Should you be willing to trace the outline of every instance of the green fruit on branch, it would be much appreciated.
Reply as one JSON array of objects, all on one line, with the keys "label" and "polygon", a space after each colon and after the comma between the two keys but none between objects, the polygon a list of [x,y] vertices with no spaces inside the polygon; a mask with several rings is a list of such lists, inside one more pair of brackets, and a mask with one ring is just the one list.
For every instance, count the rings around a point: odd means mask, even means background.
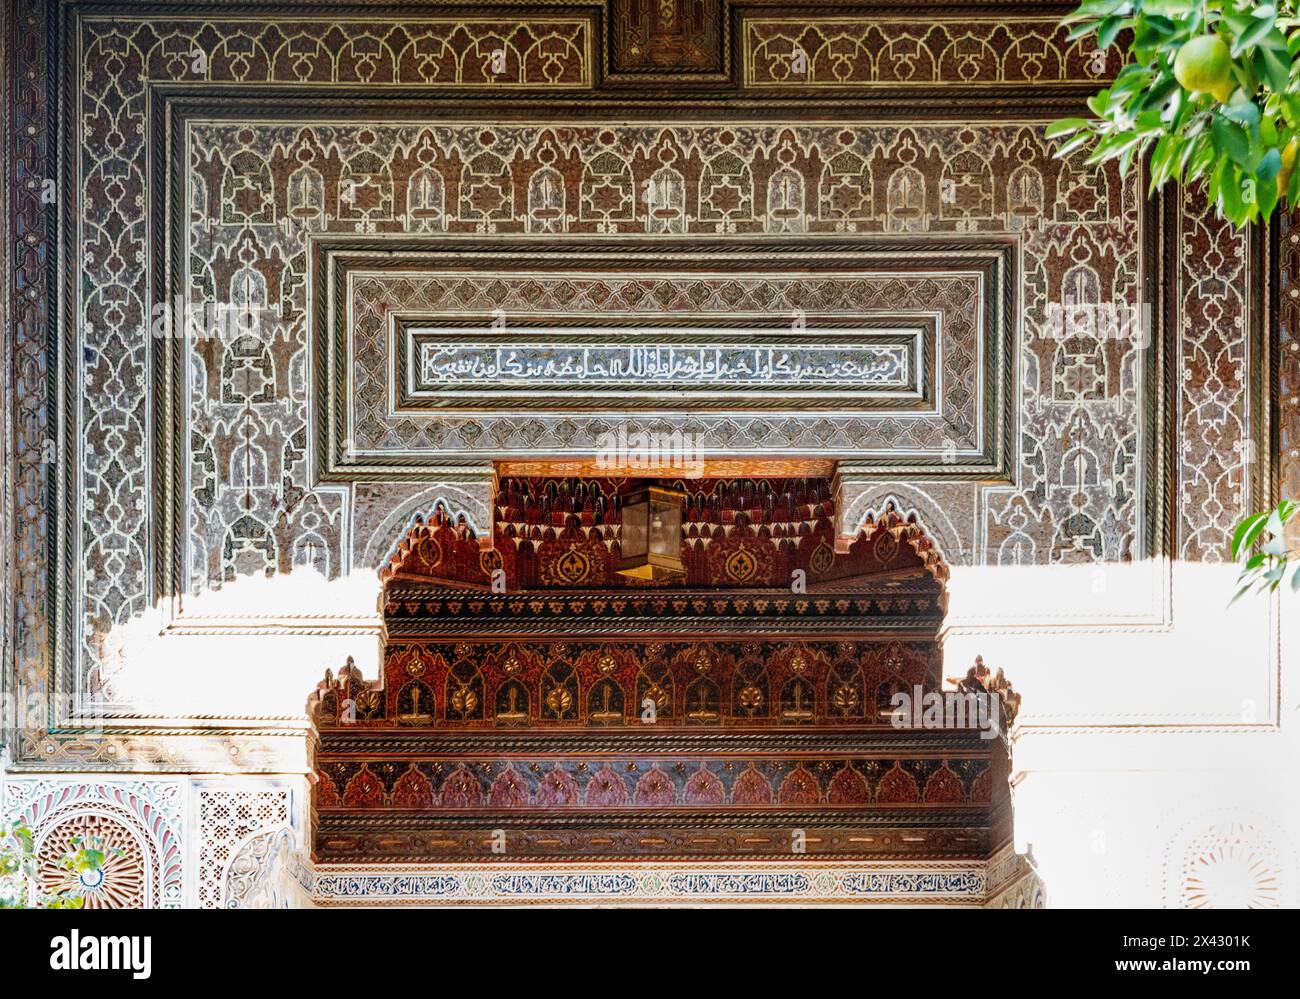
[{"label": "green fruit on branch", "polygon": [[[1152,191],[1167,183],[1202,186],[1222,216],[1235,226],[1268,221],[1279,205],[1300,206],[1300,184],[1294,172],[1300,153],[1300,0],[1083,0],[1065,22],[1071,43],[1095,36],[1098,54],[1119,43],[1122,48],[1119,70],[1111,82],[1086,102],[1093,118],[1069,117],[1047,126],[1046,139],[1062,140],[1056,154],[1062,158],[1087,149],[1088,164],[1115,163],[1121,175],[1144,167]],[[1231,557],[1241,563],[1238,598],[1253,590],[1272,593],[1289,575],[1290,589],[1300,593],[1300,532],[1300,500],[1284,499],[1273,509],[1251,514],[1238,524],[1231,543]]]},{"label": "green fruit on branch", "polygon": [[1232,78],[1232,61],[1229,47],[1217,34],[1207,34],[1191,39],[1180,48],[1174,62],[1174,76],[1187,91],[1212,94],[1221,104],[1229,99],[1236,88]]},{"label": "green fruit on branch", "polygon": [[1106,66],[1120,65],[1112,79],[1086,102],[1092,117],[1070,117],[1049,125],[1045,137],[1061,140],[1056,155],[1064,157],[1084,150],[1088,164],[1114,163],[1123,177],[1135,169],[1145,173],[1152,191],[1167,183],[1202,188],[1221,216],[1236,226],[1267,220],[1280,205],[1299,206],[1300,181],[1295,172],[1300,124],[1300,0],[1084,0],[1066,21],[1072,43],[1094,36],[1098,54],[1119,44],[1121,59],[1107,57]]}]

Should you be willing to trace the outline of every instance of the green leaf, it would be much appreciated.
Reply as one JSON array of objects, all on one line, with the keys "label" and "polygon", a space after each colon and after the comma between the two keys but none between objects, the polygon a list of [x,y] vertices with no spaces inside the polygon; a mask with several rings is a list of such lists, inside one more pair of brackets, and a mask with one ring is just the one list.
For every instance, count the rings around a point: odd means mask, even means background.
[{"label": "green leaf", "polygon": [[1124,11],[1131,10],[1131,0],[1086,0],[1077,7],[1073,13],[1066,17],[1062,23],[1066,23],[1083,18],[1094,18],[1106,16]]},{"label": "green leaf", "polygon": [[1223,116],[1247,129],[1257,126],[1260,121],[1260,109],[1254,101],[1242,95],[1242,91],[1239,90],[1234,98],[1220,107],[1219,113]]},{"label": "green leaf", "polygon": [[1255,54],[1255,66],[1256,72],[1268,85],[1274,92],[1282,92],[1287,88],[1290,69],[1290,63],[1282,58],[1277,52],[1270,48],[1261,47]]},{"label": "green leaf", "polygon": [[1281,168],[1281,152],[1275,146],[1264,153],[1256,170],[1256,175],[1262,179],[1271,180],[1276,177]]},{"label": "green leaf", "polygon": [[1261,550],[1264,555],[1275,558],[1284,559],[1287,551],[1285,543],[1282,539],[1274,537],[1267,541],[1261,546]]},{"label": "green leaf", "polygon": [[1113,43],[1125,23],[1123,18],[1116,16],[1111,16],[1101,21],[1097,34],[1097,43],[1099,48],[1106,49]]},{"label": "green leaf", "polygon": [[[1221,25],[1226,26],[1233,37],[1243,34],[1251,26],[1251,18],[1243,12],[1228,9],[1221,14]],[[1218,32],[1222,36],[1223,32]]]},{"label": "green leaf", "polygon": [[1231,543],[1232,559],[1237,560],[1252,547],[1256,538],[1268,519],[1268,512],[1250,515],[1238,525],[1234,533]]},{"label": "green leaf", "polygon": [[1110,93],[1108,89],[1104,89],[1092,97],[1088,99],[1087,103],[1090,110],[1098,117],[1105,117],[1106,112],[1109,104]]},{"label": "green leaf", "polygon": [[1177,165],[1178,160],[1177,155],[1182,140],[1178,136],[1170,135],[1165,135],[1158,140],[1153,149],[1150,160],[1150,173],[1149,190],[1154,191],[1170,179]]},{"label": "green leaf", "polygon": [[1127,177],[1132,167],[1133,162],[1140,146],[1136,145],[1132,145],[1123,150],[1119,158],[1119,172],[1121,177]]},{"label": "green leaf", "polygon": [[1088,120],[1080,118],[1066,118],[1058,120],[1047,126],[1044,133],[1045,139],[1051,139],[1077,131],[1088,126]]},{"label": "green leaf", "polygon": [[1189,0],[1144,0],[1142,7],[1142,13],[1150,15],[1158,15],[1167,18],[1183,18],[1194,11],[1199,5]]},{"label": "green leaf", "polygon": [[1073,42],[1092,34],[1096,29],[1096,21],[1087,21],[1082,23],[1077,24],[1072,28],[1067,36],[1067,41]]},{"label": "green leaf", "polygon": [[1286,200],[1289,204],[1294,205],[1300,203],[1300,169],[1293,169],[1285,194]]},{"label": "green leaf", "polygon": [[1264,18],[1256,17],[1240,19],[1245,22],[1239,30],[1234,29],[1236,35],[1230,48],[1230,55],[1235,59],[1243,52],[1256,46],[1273,29],[1276,19],[1274,14]]},{"label": "green leaf", "polygon": [[1279,195],[1276,181],[1271,178],[1258,182],[1256,208],[1260,217],[1269,217],[1276,207]]},{"label": "green leaf", "polygon": [[1268,147],[1278,147],[1279,145],[1277,128],[1275,123],[1270,117],[1265,117],[1261,119],[1259,130],[1260,141],[1263,146]]},{"label": "green leaf", "polygon": [[1251,151],[1249,139],[1245,131],[1239,125],[1220,114],[1215,114],[1211,128],[1214,144],[1219,153],[1225,155],[1238,165],[1249,162]]},{"label": "green leaf", "polygon": [[1134,48],[1138,45],[1142,39],[1147,39],[1151,42],[1162,41],[1176,34],[1179,26],[1171,18],[1151,13],[1144,8],[1144,15],[1137,22],[1135,29],[1135,37]]},{"label": "green leaf", "polygon": [[1217,203],[1223,216],[1237,225],[1247,217],[1247,209],[1242,201],[1242,191],[1238,172],[1229,159],[1221,158],[1214,175],[1212,184]]},{"label": "green leaf", "polygon": [[1173,95],[1181,92],[1180,86],[1175,78],[1171,75],[1166,75],[1158,82],[1149,88],[1147,93],[1140,102],[1140,107],[1143,111],[1153,108],[1163,108]]},{"label": "green leaf", "polygon": [[1092,137],[1091,132],[1081,132],[1058,149],[1055,155],[1058,159],[1066,157],[1089,142]]},{"label": "green leaf", "polygon": [[1089,164],[1098,164],[1117,158],[1121,160],[1121,173],[1126,172],[1126,161],[1131,162],[1132,157],[1142,139],[1140,135],[1128,132],[1118,132],[1107,136],[1100,141],[1088,159]]}]

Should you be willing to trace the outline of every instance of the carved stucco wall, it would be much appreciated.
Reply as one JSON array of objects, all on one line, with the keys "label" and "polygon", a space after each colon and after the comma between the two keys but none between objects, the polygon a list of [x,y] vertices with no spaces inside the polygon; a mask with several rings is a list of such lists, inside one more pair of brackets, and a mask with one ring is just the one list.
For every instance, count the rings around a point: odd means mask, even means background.
[{"label": "carved stucco wall", "polygon": [[[475,418],[404,418],[371,449],[442,464],[432,483],[384,486],[363,473],[323,485],[308,451],[324,431],[315,410],[330,372],[313,368],[309,269],[318,241],[393,248],[415,232],[558,243],[697,234],[761,250],[792,230],[860,247],[863,238],[912,233],[956,243],[994,236],[1014,240],[1011,356],[979,383],[946,378],[940,426],[923,437],[886,415],[853,421],[659,415],[657,423],[691,428],[713,452],[816,451],[852,461],[876,439],[924,464],[891,481],[888,465],[843,468],[849,517],[892,495],[936,525],[950,562],[978,565],[1126,562],[1155,553],[1215,560],[1252,486],[1243,460],[1259,453],[1259,414],[1250,393],[1259,362],[1244,282],[1259,260],[1190,196],[1168,223],[1141,209],[1137,181],[1051,157],[1037,115],[987,125],[891,125],[839,113],[823,128],[785,121],[628,124],[585,114],[547,128],[493,119],[439,122],[436,105],[410,124],[338,123],[320,96],[350,82],[392,99],[421,84],[474,88],[473,52],[508,35],[508,86],[591,88],[589,24],[582,18],[326,24],[270,16],[241,20],[85,16],[56,25],[23,24],[34,35],[58,29],[85,69],[85,86],[60,111],[79,153],[63,176],[82,279],[62,270],[70,296],[60,319],[77,337],[53,367],[16,365],[35,401],[57,385],[69,437],[60,442],[24,423],[18,465],[33,496],[49,472],[61,516],[57,564],[45,566],[39,504],[18,509],[19,637],[39,649],[42,621],[20,603],[54,573],[66,616],[54,635],[55,685],[71,705],[110,701],[131,622],[161,610],[165,623],[183,620],[187,606],[167,594],[201,593],[244,576],[309,567],[338,579],[383,549],[383,531],[428,497],[444,498],[480,521],[486,512],[484,459],[496,453],[590,453],[594,428],[571,416],[493,425]],[[523,317],[579,303],[593,313],[622,307],[640,318],[731,308],[748,315],[881,308],[845,279],[838,300],[824,283],[753,278],[749,296],[654,295],[634,270],[510,293],[486,263],[481,287],[462,277],[419,307],[480,318],[499,307]],[[958,41],[902,21],[882,25],[887,52],[908,50],[936,91],[973,83],[1094,79],[1086,53],[1029,24],[1000,56],[992,23]],[[1120,336],[1089,344],[1045,335],[1053,307],[1066,303],[1149,308],[1159,243],[1173,260],[1170,315],[1151,317],[1156,336],[1173,334],[1171,355]],[[265,306],[276,327],[257,343],[153,335],[159,307],[172,313],[171,291],[187,302]],[[990,486],[955,480],[943,457],[970,444],[962,395],[1005,392],[1008,456]],[[778,19],[750,26],[746,65],[770,65],[778,39],[807,44]],[[249,103],[273,83],[294,83],[309,103],[289,118]],[[848,59],[845,80],[810,75],[805,87],[879,80]],[[37,308],[49,270],[29,275],[18,308]],[[347,303],[341,321],[362,327],[366,319]],[[204,83],[237,83],[212,102]],[[17,350],[40,353],[20,325]],[[167,190],[149,155],[173,174]],[[647,188],[664,192],[657,206],[641,198]],[[1176,497],[1171,535],[1162,510]],[[18,149],[36,167],[41,148]]]},{"label": "carved stucco wall", "polygon": [[[1014,236],[1014,356],[977,382],[974,365],[944,380],[943,422],[924,437],[916,420],[809,418],[659,416],[647,423],[693,429],[713,453],[816,452],[851,459],[882,445],[929,461],[920,473],[895,483],[878,467],[866,492],[905,491],[922,516],[954,525],[949,560],[979,565],[1125,561],[1168,548],[1151,520],[1174,472],[1183,513],[1171,549],[1200,557],[1217,551],[1244,500],[1239,455],[1251,433],[1246,349],[1245,246],[1191,210],[1179,213],[1179,259],[1222,262],[1179,288],[1180,326],[1196,328],[1178,347],[1179,398],[1162,401],[1163,357],[1122,335],[1091,342],[1043,335],[1053,303],[1143,306],[1143,240],[1155,240],[1131,180],[1052,157],[1037,124],[896,127],[848,119],[819,129],[787,123],[629,126],[587,117],[548,128],[483,117],[471,124],[446,122],[333,124],[331,112],[307,108],[288,124],[241,121],[204,124],[202,112],[164,106],[146,129],[145,109],[169,81],[197,76],[180,53],[212,51],[208,75],[238,79],[251,98],[265,78],[285,74],[282,34],[264,21],[168,25],[90,18],[76,32],[90,78],[73,111],[80,121],[79,236],[88,279],[75,286],[80,352],[71,366],[79,424],[96,444],[76,461],[67,496],[79,511],[78,598],[68,609],[82,624],[79,644],[64,651],[79,697],[110,700],[123,653],[115,635],[166,592],[200,592],[243,577],[307,566],[335,579],[356,567],[351,549],[376,550],[377,538],[356,536],[353,519],[372,520],[352,482],[322,484],[307,452],[325,431],[311,409],[325,391],[360,393],[365,384],[335,385],[312,353],[307,308],[310,259],[318,239],[395,249],[413,231],[546,241],[705,234],[762,249],[764,238],[801,230],[860,246],[863,235]],[[513,319],[573,308],[601,315],[623,308],[642,318],[725,308],[726,293],[657,295],[630,264],[548,291],[525,273],[516,292],[485,262],[482,283],[464,273],[409,307],[479,321],[500,307]],[[575,413],[548,419],[404,418],[362,442],[373,451],[463,465],[461,490],[483,480],[481,462],[493,454],[590,454],[596,430]],[[1012,460],[992,487],[948,480],[943,455],[973,445],[959,407],[973,394],[1011,393]],[[276,327],[268,337],[227,341],[148,336],[155,304],[174,289],[192,304],[231,303],[267,309]],[[824,283],[753,279],[752,295],[731,305],[743,315],[917,308],[858,291],[849,273],[837,300]],[[165,153],[183,165],[167,198],[146,186],[145,157],[168,110],[179,134]],[[1171,468],[1147,415],[1166,403],[1175,409],[1180,443]],[[166,232],[189,251],[166,258],[158,245]],[[372,305],[360,301],[341,322],[362,325]],[[186,411],[178,430],[160,415],[171,405]],[[1224,378],[1222,362],[1236,358],[1241,378]],[[648,186],[664,193],[653,207],[641,197]],[[307,75],[311,60],[299,55],[294,73]]]},{"label": "carved stucco wall", "polygon": [[[311,891],[311,875],[302,864],[305,790],[303,780],[86,775],[0,778],[0,818],[7,824],[20,818],[35,832],[40,891],[70,891],[85,897],[87,908],[153,907],[157,908],[302,907]],[[72,838],[107,854],[102,870],[79,874],[62,869],[58,861],[74,849]]]}]

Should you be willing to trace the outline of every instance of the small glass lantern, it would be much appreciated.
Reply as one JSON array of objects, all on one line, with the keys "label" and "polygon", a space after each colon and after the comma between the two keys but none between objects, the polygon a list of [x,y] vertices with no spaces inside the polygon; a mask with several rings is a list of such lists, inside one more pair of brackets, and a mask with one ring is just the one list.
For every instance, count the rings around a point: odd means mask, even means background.
[{"label": "small glass lantern", "polygon": [[684,568],[681,558],[681,520],[685,493],[658,486],[646,486],[627,494],[623,499],[620,537],[621,545],[620,573],[641,579],[656,580],[684,574]]}]

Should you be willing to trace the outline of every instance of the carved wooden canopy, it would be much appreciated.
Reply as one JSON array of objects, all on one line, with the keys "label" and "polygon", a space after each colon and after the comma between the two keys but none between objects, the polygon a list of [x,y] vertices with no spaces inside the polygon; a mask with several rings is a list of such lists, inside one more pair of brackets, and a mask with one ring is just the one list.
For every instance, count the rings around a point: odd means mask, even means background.
[{"label": "carved wooden canopy", "polygon": [[918,728],[894,724],[895,695],[938,691],[944,674],[939,633],[946,604],[947,569],[921,525],[890,507],[869,518],[852,539],[834,536],[834,493],[829,480],[698,480],[687,488],[682,530],[685,577],[671,583],[631,580],[617,573],[620,481],[507,480],[500,485],[491,547],[438,511],[410,526],[383,572],[387,647],[382,678],[367,683],[351,665],[322,684],[311,702],[316,728],[315,850],[319,860],[385,862],[659,857],[717,859],[790,857],[984,859],[1005,843],[1010,825],[1004,743],[970,728]]}]

